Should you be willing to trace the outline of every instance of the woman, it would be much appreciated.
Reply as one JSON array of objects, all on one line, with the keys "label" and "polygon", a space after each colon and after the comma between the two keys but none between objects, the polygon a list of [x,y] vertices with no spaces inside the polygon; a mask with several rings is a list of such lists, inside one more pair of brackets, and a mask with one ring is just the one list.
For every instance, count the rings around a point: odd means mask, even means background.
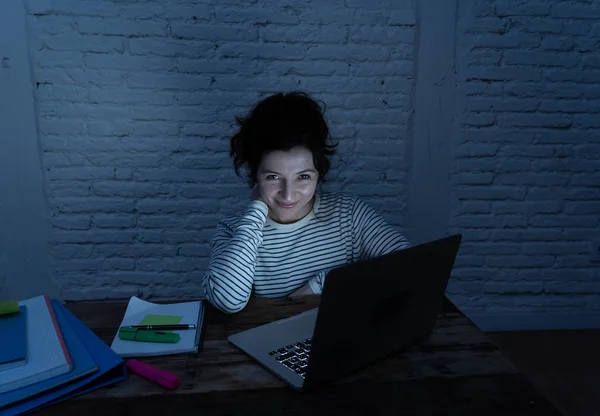
[{"label": "woman", "polygon": [[275,94],[259,102],[246,118],[237,118],[240,130],[230,141],[236,175],[242,166],[248,167],[248,183],[253,190],[251,201],[241,216],[226,219],[220,222],[211,244],[211,256],[208,269],[203,281],[205,296],[214,307],[225,313],[236,313],[244,308],[253,292],[257,296],[273,298],[290,297],[321,293],[327,270],[352,262],[381,255],[411,246],[409,242],[360,199],[347,193],[316,193],[317,185],[322,183],[330,166],[329,157],[334,154],[336,145],[328,144],[329,132],[320,107],[309,95],[301,92]]}]

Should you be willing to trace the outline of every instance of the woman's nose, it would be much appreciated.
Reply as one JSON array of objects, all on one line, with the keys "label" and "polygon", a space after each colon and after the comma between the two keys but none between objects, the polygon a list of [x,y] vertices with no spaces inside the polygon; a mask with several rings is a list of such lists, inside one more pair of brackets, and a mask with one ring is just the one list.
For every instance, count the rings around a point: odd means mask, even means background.
[{"label": "woman's nose", "polygon": [[284,201],[292,201],[293,199],[293,188],[292,184],[284,183],[282,188],[280,192],[282,197]]}]

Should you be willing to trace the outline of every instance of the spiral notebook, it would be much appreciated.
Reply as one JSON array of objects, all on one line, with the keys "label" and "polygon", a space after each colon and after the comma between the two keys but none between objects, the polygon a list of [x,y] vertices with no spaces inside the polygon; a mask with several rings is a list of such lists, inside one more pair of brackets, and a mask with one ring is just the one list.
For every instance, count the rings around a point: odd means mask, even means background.
[{"label": "spiral notebook", "polygon": [[120,326],[126,326],[144,324],[172,324],[176,323],[197,325],[195,330],[172,331],[180,335],[180,340],[176,343],[163,343],[134,341],[119,339],[117,330],[111,346],[113,351],[123,357],[135,357],[156,356],[189,353],[197,353],[201,344],[204,324],[205,306],[202,301],[195,301],[165,304],[158,304],[145,301],[133,296],[130,300],[123,319]]}]

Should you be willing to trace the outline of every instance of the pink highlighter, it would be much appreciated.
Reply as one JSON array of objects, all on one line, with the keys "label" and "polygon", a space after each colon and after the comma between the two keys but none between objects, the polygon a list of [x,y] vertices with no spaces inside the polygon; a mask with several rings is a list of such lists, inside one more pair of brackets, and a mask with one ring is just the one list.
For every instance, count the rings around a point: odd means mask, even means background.
[{"label": "pink highlighter", "polygon": [[134,359],[129,359],[126,364],[127,369],[134,373],[139,375],[164,387],[171,390],[176,389],[181,383],[179,378],[174,374],[168,371],[164,370],[158,368]]}]

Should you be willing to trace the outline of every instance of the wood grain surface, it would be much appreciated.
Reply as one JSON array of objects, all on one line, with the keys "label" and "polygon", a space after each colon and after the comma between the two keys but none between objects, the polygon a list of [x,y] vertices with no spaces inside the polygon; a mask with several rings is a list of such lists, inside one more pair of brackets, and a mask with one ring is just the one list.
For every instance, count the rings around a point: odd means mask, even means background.
[{"label": "wood grain surface", "polygon": [[[199,354],[142,358],[145,362],[173,372],[180,377],[182,384],[176,391],[169,391],[133,374],[129,379],[42,410],[37,414],[60,415],[81,414],[90,415],[183,414],[206,415],[304,415],[308,412],[331,415],[395,415],[404,414],[429,415],[561,415],[502,354],[496,345],[467,319],[450,306],[444,309],[429,340],[310,393],[301,393],[292,389],[226,340],[228,335],[317,307],[320,298],[312,296],[297,300],[278,301],[253,298],[242,312],[229,316],[210,308],[207,313],[203,347]],[[65,305],[106,343],[110,345],[125,311],[127,302],[78,302]]]}]

